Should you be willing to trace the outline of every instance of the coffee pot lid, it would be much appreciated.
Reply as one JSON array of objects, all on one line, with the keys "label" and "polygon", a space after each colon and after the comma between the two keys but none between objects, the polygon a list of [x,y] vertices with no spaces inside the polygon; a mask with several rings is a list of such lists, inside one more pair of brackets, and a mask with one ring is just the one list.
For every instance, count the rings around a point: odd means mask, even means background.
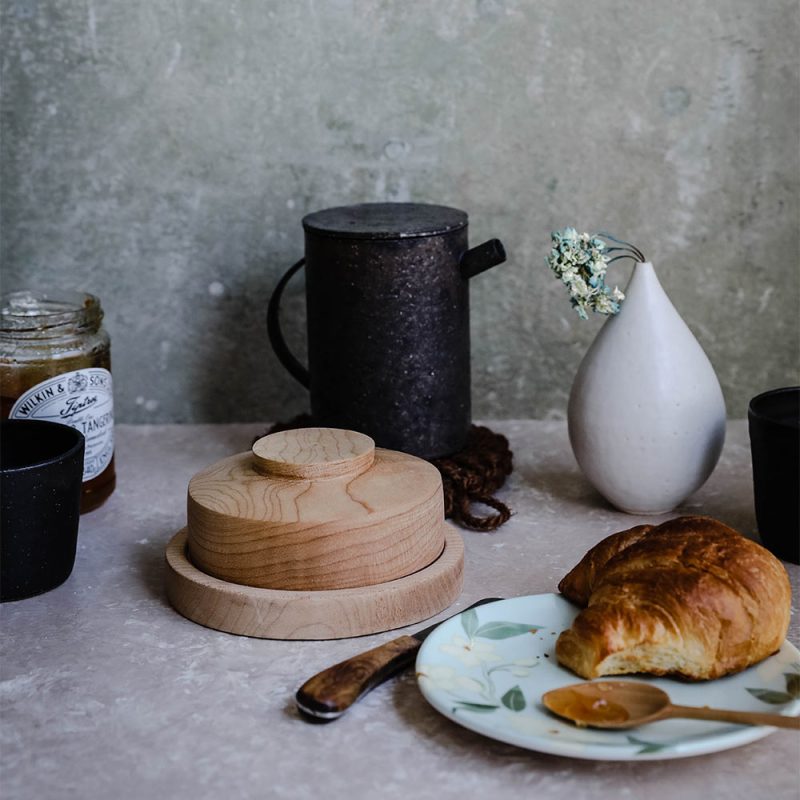
[{"label": "coffee pot lid", "polygon": [[440,205],[417,203],[366,203],[325,209],[306,215],[302,222],[305,230],[315,234],[335,238],[370,239],[400,239],[435,236],[449,233],[467,227],[468,217],[465,212],[455,208]]}]

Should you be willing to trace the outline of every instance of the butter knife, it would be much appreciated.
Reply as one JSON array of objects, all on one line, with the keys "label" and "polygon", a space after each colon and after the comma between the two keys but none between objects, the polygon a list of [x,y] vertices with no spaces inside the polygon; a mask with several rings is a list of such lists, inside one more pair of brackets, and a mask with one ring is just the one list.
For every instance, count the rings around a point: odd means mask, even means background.
[{"label": "butter knife", "polygon": [[[335,720],[347,711],[350,707],[374,688],[404,669],[413,662],[422,643],[429,634],[446,620],[442,620],[414,634],[401,636],[323,670],[306,681],[296,692],[295,702],[302,715],[310,721],[318,722]],[[484,604],[494,602],[503,598],[485,598],[447,618],[447,619]]]}]

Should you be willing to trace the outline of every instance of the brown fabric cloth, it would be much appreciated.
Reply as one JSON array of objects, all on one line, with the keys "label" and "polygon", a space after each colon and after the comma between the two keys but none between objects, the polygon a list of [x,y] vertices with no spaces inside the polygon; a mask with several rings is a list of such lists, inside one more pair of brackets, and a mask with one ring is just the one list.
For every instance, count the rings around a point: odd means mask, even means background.
[{"label": "brown fabric cloth", "polygon": [[[512,513],[506,504],[494,497],[494,493],[504,485],[506,477],[513,471],[513,455],[506,437],[483,426],[472,425],[463,450],[453,455],[430,460],[442,474],[446,518],[451,519],[462,526],[476,531],[491,532],[507,522]],[[276,423],[266,433],[315,426],[309,415],[303,414],[286,423]],[[473,504],[479,504],[492,508],[495,512],[481,516],[473,513]]]}]

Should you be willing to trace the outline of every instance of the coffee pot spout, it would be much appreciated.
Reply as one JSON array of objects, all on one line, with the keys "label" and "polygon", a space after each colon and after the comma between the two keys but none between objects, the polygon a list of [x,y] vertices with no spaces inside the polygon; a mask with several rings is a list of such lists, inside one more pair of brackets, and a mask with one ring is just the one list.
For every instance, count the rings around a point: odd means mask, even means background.
[{"label": "coffee pot spout", "polygon": [[460,270],[463,277],[469,279],[505,261],[507,253],[499,239],[491,239],[465,252],[460,261]]}]

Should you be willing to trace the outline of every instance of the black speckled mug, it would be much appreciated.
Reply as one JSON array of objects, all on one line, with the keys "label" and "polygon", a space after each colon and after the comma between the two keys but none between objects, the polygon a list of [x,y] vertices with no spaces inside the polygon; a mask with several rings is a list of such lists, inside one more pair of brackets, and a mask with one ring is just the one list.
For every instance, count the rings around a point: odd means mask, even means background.
[{"label": "black speckled mug", "polygon": [[57,423],[37,420],[5,420],[0,423],[0,601],[19,600],[49,591],[64,582],[71,574],[75,560],[85,441],[82,433],[68,426]]},{"label": "black speckled mug", "polygon": [[750,402],[748,414],[753,470],[757,525],[763,544],[778,557],[796,564],[800,563],[800,387],[787,387],[760,394]]}]

